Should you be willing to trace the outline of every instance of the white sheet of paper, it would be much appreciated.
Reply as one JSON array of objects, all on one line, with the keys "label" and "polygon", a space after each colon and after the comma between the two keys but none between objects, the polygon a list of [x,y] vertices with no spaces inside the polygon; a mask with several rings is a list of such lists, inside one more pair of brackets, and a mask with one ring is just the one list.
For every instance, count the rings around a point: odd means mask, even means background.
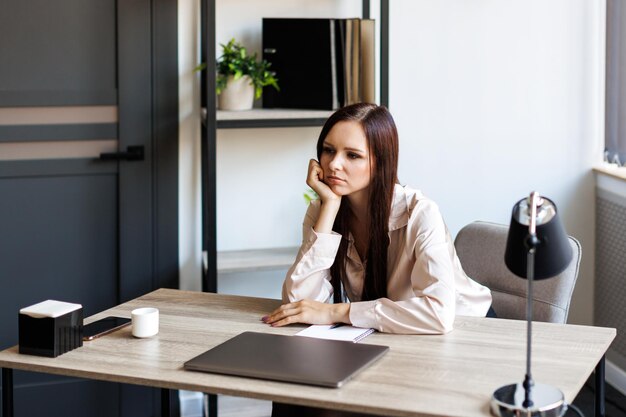
[{"label": "white sheet of paper", "polygon": [[301,336],[325,339],[349,341],[356,343],[375,331],[374,329],[366,328],[359,328],[347,325],[311,325],[311,326],[297,333],[296,336]]}]

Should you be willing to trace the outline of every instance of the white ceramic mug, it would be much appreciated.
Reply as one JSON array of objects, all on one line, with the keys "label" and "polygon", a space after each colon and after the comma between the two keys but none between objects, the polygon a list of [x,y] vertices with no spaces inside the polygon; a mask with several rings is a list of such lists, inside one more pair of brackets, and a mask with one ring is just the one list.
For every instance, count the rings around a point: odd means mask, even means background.
[{"label": "white ceramic mug", "polygon": [[158,334],[159,330],[159,310],[155,308],[140,308],[132,310],[131,314],[132,320],[132,335],[138,338],[146,338]]}]

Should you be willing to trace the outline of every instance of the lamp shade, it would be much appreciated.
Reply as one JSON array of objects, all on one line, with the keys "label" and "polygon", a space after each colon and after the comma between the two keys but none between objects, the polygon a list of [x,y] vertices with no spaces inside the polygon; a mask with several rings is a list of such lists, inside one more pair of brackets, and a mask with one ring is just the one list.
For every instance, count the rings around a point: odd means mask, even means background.
[{"label": "lamp shade", "polygon": [[[564,271],[570,263],[572,258],[572,250],[567,235],[558,215],[555,204],[550,200],[544,197],[542,202],[537,211],[536,220],[536,248],[534,264],[534,279],[543,279],[550,278]],[[529,228],[531,213],[529,199],[522,199],[516,203],[513,209],[505,253],[505,264],[512,273],[522,278],[528,278],[527,269],[527,259],[532,240]]]}]

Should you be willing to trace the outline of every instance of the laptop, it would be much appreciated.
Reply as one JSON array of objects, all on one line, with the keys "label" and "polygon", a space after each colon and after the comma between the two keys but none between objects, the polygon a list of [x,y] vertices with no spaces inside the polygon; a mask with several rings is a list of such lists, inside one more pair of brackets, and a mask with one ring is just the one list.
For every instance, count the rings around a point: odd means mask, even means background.
[{"label": "laptop", "polygon": [[264,379],[337,388],[342,386],[360,371],[366,368],[386,353],[390,347],[384,346],[352,343],[352,342],[280,335],[254,332],[244,332],[192,359],[184,364],[184,368],[188,370]]}]

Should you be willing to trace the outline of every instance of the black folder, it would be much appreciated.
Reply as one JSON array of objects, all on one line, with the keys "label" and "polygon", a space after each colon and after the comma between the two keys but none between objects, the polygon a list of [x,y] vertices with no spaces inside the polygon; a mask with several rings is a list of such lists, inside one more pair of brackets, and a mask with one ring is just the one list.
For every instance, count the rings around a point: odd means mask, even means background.
[{"label": "black folder", "polygon": [[262,32],[263,58],[272,64],[271,69],[276,72],[280,91],[268,86],[263,90],[263,108],[283,108],[332,110],[343,106],[345,101],[344,69],[345,37],[346,20],[342,19],[280,18],[264,18]]}]

